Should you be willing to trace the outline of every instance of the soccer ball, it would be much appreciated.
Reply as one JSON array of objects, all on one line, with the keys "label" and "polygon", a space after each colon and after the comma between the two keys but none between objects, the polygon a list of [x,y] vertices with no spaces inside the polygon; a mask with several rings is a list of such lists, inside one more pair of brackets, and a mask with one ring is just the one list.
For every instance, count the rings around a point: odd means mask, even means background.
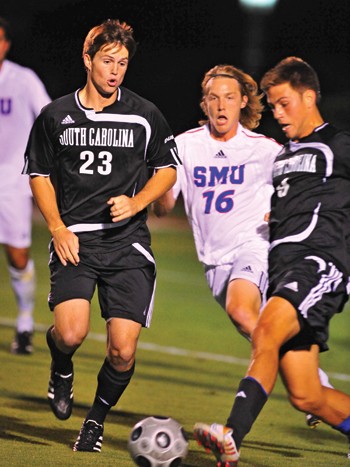
[{"label": "soccer ball", "polygon": [[181,425],[175,420],[171,418],[151,416],[144,419],[137,423],[133,428],[129,437],[128,446],[129,452],[136,465],[143,467],[178,467],[186,456],[188,451],[188,442],[184,431]]}]

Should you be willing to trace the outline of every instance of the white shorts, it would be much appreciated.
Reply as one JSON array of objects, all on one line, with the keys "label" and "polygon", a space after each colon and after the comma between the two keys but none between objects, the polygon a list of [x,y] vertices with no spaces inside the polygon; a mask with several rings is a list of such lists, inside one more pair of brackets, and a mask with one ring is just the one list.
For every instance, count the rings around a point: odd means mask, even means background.
[{"label": "white shorts", "polygon": [[6,244],[18,248],[29,248],[31,244],[32,214],[33,210],[33,201],[32,197],[18,193],[11,197],[2,193],[0,199],[0,244]]},{"label": "white shorts", "polygon": [[259,288],[264,302],[268,284],[268,243],[264,241],[252,241],[245,244],[235,251],[232,263],[224,265],[205,267],[205,275],[213,296],[223,309],[226,309],[226,299],[228,284],[235,279],[245,279],[255,284]]}]

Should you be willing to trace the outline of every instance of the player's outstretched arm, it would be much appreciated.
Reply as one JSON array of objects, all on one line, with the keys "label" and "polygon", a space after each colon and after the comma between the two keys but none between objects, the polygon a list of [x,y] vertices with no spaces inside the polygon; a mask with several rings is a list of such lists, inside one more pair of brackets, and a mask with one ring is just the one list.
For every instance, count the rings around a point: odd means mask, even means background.
[{"label": "player's outstretched arm", "polygon": [[111,206],[110,211],[113,223],[133,216],[142,210],[169,191],[176,181],[176,169],[169,167],[166,168],[158,169],[156,173],[151,177],[141,191],[131,198],[124,195],[110,198],[107,203]]},{"label": "player's outstretched arm", "polygon": [[55,250],[62,264],[66,266],[69,261],[76,266],[79,262],[79,244],[78,237],[72,232],[68,230],[62,220],[58,209],[55,190],[49,177],[36,176],[30,178],[30,185],[35,201],[45,220],[49,230],[53,238],[53,242]]}]

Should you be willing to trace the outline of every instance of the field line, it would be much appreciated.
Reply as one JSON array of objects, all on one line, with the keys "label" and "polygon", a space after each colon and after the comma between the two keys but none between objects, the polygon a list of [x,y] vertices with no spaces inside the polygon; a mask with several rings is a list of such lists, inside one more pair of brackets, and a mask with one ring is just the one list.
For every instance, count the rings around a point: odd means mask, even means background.
[{"label": "field line", "polygon": [[[210,353],[208,352],[194,351],[171,346],[164,346],[153,343],[139,342],[138,348],[148,351],[152,351],[164,354],[195,358],[204,360],[215,361],[247,367],[249,363],[248,359],[241,358],[220,354]],[[332,379],[350,382],[350,375],[333,372],[327,372],[327,375]],[[105,342],[106,338],[105,334],[96,333],[90,332],[86,338],[89,339],[100,342]],[[0,326],[15,327],[16,320],[12,319],[8,319],[0,316]],[[46,332],[48,327],[47,325],[37,323],[35,326],[35,331],[42,332]]]}]

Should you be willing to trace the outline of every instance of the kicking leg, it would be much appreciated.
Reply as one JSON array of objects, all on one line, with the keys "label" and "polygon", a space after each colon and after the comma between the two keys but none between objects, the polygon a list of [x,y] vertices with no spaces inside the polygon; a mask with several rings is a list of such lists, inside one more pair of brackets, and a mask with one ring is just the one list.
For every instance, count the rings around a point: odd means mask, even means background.
[{"label": "kicking leg", "polygon": [[[260,315],[252,336],[252,355],[250,364],[245,378],[243,378],[238,388],[230,415],[227,420],[225,428],[230,430],[230,438],[233,438],[234,450],[231,441],[227,439],[225,430],[219,430],[220,436],[216,436],[216,424],[210,426],[199,423],[194,426],[194,435],[204,446],[212,450],[214,454],[223,453],[221,457],[222,466],[226,460],[234,462],[238,460],[240,446],[245,436],[250,430],[255,420],[258,416],[275,384],[279,368],[279,350],[283,344],[298,333],[300,328],[295,309],[290,303],[279,297],[272,297]],[[215,446],[215,450],[209,445],[205,445],[206,433],[210,433],[211,444]],[[226,456],[228,451],[233,452],[232,458]]]}]

